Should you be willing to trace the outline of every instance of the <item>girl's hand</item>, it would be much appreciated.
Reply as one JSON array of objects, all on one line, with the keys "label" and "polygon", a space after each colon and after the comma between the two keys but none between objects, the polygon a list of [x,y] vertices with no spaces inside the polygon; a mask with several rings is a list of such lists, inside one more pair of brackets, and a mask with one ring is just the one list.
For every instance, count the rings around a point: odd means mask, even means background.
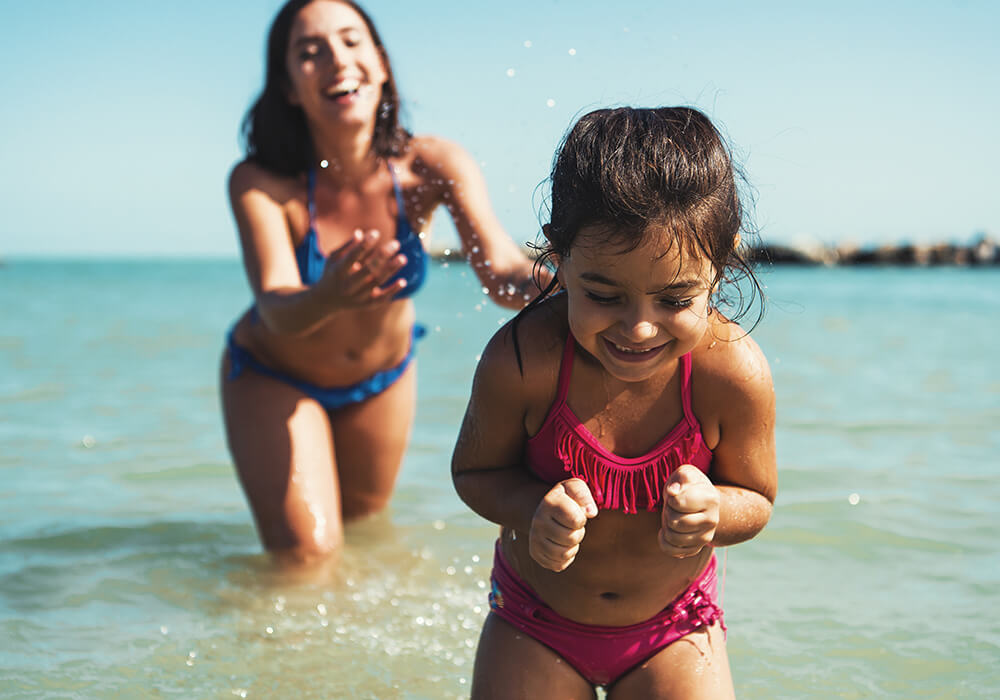
[{"label": "girl's hand", "polygon": [[720,493],[703,472],[693,465],[685,464],[675,470],[664,485],[661,525],[658,537],[660,548],[672,556],[679,558],[694,556],[713,541],[719,521]]},{"label": "girl's hand", "polygon": [[406,257],[398,253],[400,243],[394,238],[387,242],[382,242],[378,231],[374,230],[365,235],[360,229],[355,231],[351,240],[343,246],[330,254],[325,265],[323,275],[317,286],[323,290],[323,294],[339,309],[357,308],[390,301],[406,286],[405,280],[397,280],[391,284],[386,284],[393,275],[406,264]]},{"label": "girl's hand", "polygon": [[534,514],[529,535],[529,553],[536,562],[547,569],[558,572],[566,569],[574,560],[585,534],[586,521],[598,515],[598,509],[589,488],[582,479],[572,478],[558,483],[545,495]]}]

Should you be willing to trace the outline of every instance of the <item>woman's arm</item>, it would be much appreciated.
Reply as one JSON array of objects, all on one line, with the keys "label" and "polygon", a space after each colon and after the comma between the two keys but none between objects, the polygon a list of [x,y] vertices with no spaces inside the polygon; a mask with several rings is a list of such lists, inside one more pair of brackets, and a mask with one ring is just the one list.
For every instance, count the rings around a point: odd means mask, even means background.
[{"label": "woman's arm", "polygon": [[[506,233],[495,214],[490,201],[485,180],[477,164],[471,156],[457,144],[436,138],[426,138],[424,142],[428,162],[432,163],[445,184],[443,199],[453,220],[467,258],[489,296],[499,305],[514,309],[520,309],[537,294],[539,289],[533,277],[534,263]],[[543,288],[551,280],[551,272],[539,266],[538,272]]]},{"label": "woman's arm", "polygon": [[252,163],[242,162],[234,168],[229,181],[230,202],[239,233],[245,269],[254,294],[258,313],[265,324],[277,333],[305,335],[344,309],[387,302],[402,288],[399,283],[381,287],[406,261],[397,256],[398,244],[394,239],[383,243],[377,234],[356,234],[353,240],[329,257],[322,279],[312,287],[303,286],[294,253],[294,245],[285,207],[295,196],[293,181],[275,175]]}]

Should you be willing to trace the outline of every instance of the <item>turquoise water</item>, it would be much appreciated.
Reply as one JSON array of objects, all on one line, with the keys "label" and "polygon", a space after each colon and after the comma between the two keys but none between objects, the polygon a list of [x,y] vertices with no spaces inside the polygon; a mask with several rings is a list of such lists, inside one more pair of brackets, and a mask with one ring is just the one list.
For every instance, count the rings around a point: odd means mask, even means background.
[{"label": "turquoise water", "polygon": [[[465,509],[450,487],[449,460],[478,351],[509,313],[485,302],[465,266],[438,267],[418,300],[418,315],[432,330],[420,347],[418,424],[390,512],[349,530],[346,560],[331,581],[308,580],[273,572],[259,547],[223,443],[215,382],[222,332],[247,302],[247,287],[237,262],[13,262],[0,269],[0,696],[7,698],[466,698],[495,529]],[[1000,695],[1000,504],[1000,374],[996,369],[1000,275],[996,270],[777,269],[765,275],[771,305],[754,335],[770,357],[778,394],[779,497],[772,522],[758,538],[728,551],[724,595],[734,678],[740,698],[988,698]]]}]

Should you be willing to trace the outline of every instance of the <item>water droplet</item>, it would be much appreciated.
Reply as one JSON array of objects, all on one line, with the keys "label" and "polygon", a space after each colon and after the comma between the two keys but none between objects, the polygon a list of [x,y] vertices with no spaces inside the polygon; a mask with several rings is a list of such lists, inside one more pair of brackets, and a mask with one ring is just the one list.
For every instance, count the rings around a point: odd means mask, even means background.
[{"label": "water droplet", "polygon": [[324,603],[319,603],[316,607],[318,613],[322,616],[326,616],[327,614],[327,608]]},{"label": "water droplet", "polygon": [[568,54],[571,56],[575,56],[576,54],[577,53],[575,48],[571,48],[568,50]]},{"label": "water droplet", "polygon": [[507,68],[506,73],[507,77],[511,77],[511,78],[515,76],[515,69],[513,68]]},{"label": "water droplet", "polygon": [[853,493],[848,496],[848,501],[850,505],[857,505],[860,500],[860,495],[857,493]]},{"label": "water droplet", "polygon": [[320,167],[324,169],[328,168],[329,164],[329,162],[325,159],[324,159],[320,161]]},{"label": "water droplet", "polygon": [[160,628],[160,632],[162,635],[166,635],[170,632],[169,631],[167,626],[161,626]]},{"label": "water droplet", "polygon": [[445,529],[446,525],[444,521],[440,520],[436,520],[432,523],[432,527],[436,530],[440,531]]},{"label": "water droplet", "polygon": [[555,100],[551,98],[546,101],[546,105],[551,108],[555,106]]},{"label": "water droplet", "polygon": [[525,40],[523,44],[525,48],[531,48],[532,46],[532,42],[529,40]]},{"label": "water droplet", "polygon": [[96,445],[96,441],[94,437],[88,434],[84,436],[81,440],[81,445],[85,448],[90,449]]},{"label": "water droplet", "polygon": [[269,635],[273,634],[274,630],[272,626],[267,626],[265,629],[265,633]]}]

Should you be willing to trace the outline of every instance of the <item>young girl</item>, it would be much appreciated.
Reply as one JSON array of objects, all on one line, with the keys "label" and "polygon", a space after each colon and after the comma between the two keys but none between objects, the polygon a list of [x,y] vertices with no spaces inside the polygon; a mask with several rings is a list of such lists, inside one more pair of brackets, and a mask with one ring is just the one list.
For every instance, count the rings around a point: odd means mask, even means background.
[{"label": "young girl", "polygon": [[606,686],[610,698],[732,698],[714,549],[753,538],[768,521],[776,491],[773,387],[766,359],[744,330],[713,306],[721,284],[738,271],[753,275],[738,253],[742,214],[730,155],[718,132],[702,113],[689,108],[625,109],[595,111],[581,118],[565,139],[553,169],[551,222],[543,228],[561,292],[535,301],[493,338],[483,354],[453,459],[453,480],[462,499],[480,515],[503,526],[495,550],[490,608],[476,655],[472,698],[594,698],[596,686]]}]

